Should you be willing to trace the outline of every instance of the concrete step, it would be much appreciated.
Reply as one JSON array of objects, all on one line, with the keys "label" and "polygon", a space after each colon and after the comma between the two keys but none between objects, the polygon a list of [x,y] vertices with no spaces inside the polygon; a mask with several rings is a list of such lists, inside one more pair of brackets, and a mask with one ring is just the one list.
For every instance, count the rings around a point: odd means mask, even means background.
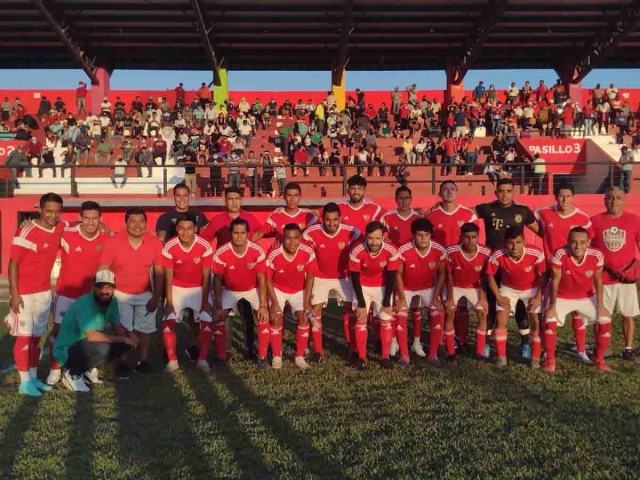
[{"label": "concrete step", "polygon": [[[100,195],[104,194],[109,195],[121,194],[128,195],[162,195],[164,191],[162,178],[146,178],[128,177],[125,187],[120,189],[121,179],[115,179],[119,188],[115,188],[112,183],[110,177],[91,177],[89,178],[77,178],[76,181],[79,195]],[[24,178],[20,180],[21,188],[14,191],[14,195],[30,195],[41,194],[52,191],[60,194],[71,195],[71,183],[69,178],[61,178],[59,177],[54,179]],[[183,179],[180,177],[171,177],[168,182],[168,189],[172,188]]]},{"label": "concrete step", "polygon": [[[594,136],[588,137],[606,153],[610,158],[613,162],[618,162],[620,157],[620,151],[621,145],[616,143],[615,136],[611,135],[601,135],[599,136]],[[592,159],[586,159],[589,160],[594,160]]]}]

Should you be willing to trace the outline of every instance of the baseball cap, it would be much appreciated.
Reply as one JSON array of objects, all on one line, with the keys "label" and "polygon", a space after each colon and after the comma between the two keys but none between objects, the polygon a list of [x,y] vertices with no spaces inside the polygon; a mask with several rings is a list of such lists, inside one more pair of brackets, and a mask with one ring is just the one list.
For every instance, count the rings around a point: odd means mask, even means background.
[{"label": "baseball cap", "polygon": [[106,284],[110,285],[115,286],[115,275],[112,271],[107,269],[103,269],[98,271],[95,276],[94,283],[95,285]]}]

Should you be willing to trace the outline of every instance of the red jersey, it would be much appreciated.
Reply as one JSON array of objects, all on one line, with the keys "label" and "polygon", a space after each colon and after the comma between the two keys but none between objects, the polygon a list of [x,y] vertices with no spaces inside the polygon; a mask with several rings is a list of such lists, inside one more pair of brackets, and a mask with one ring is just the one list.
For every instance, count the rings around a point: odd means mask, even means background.
[{"label": "red jersey", "polygon": [[538,287],[540,278],[546,270],[545,257],[543,253],[540,249],[526,246],[524,250],[522,257],[516,260],[510,256],[507,249],[496,250],[491,256],[487,265],[486,272],[489,275],[495,275],[500,271],[500,285],[514,290],[525,291]]},{"label": "red jersey", "polygon": [[401,216],[395,209],[387,212],[381,216],[380,221],[385,227],[388,233],[388,239],[395,245],[403,245],[412,240],[413,236],[411,229],[413,221],[419,218],[419,214],[412,209],[406,218]]},{"label": "red jersey", "polygon": [[[629,265],[636,256],[638,252],[638,245],[640,242],[640,217],[630,213],[624,212],[619,218],[613,218],[605,213],[597,215],[592,219],[594,235],[591,246],[599,250],[603,253],[605,266],[615,271],[620,271]],[[603,279],[603,284],[608,285],[617,283],[605,270],[602,277]]]},{"label": "red jersey", "polygon": [[187,249],[184,248],[177,237],[166,243],[162,251],[164,268],[173,270],[173,277],[172,284],[179,287],[188,288],[201,287],[203,278],[202,268],[211,267],[213,256],[213,249],[209,243],[196,234],[193,244]]},{"label": "red jersey", "polygon": [[225,245],[216,252],[213,259],[213,270],[214,274],[223,277],[224,288],[230,291],[237,292],[245,292],[257,288],[257,274],[266,272],[265,259],[265,254],[261,247],[253,242],[249,241],[246,247],[245,252],[241,255],[236,254],[231,244],[229,243]]},{"label": "red jersey", "polygon": [[439,264],[446,259],[446,251],[444,247],[435,242],[431,241],[427,251],[423,256],[419,253],[413,242],[408,243],[402,246],[399,250],[400,258],[404,265],[402,276],[405,290],[416,291],[432,288],[436,282]]},{"label": "red jersey", "polygon": [[571,214],[564,216],[558,212],[557,206],[539,208],[533,214],[542,227],[545,257],[550,261],[556,251],[565,246],[568,242],[569,233],[573,227],[582,227],[588,230],[590,239],[594,237],[591,220],[589,216],[577,208]]},{"label": "red jersey", "polygon": [[441,206],[437,206],[428,213],[426,217],[432,222],[434,229],[432,237],[434,241],[445,247],[449,247],[460,243],[460,227],[466,223],[475,223],[478,219],[474,211],[459,204],[454,211],[450,213],[446,212]]},{"label": "red jersey", "polygon": [[16,262],[19,266],[18,279],[18,294],[25,295],[51,290],[51,272],[56,259],[63,232],[67,223],[60,220],[53,229],[49,230],[34,222],[25,227],[19,228],[13,240],[10,255],[10,259]]},{"label": "red jersey", "polygon": [[577,263],[576,259],[572,257],[567,248],[562,248],[556,252],[551,261],[553,268],[561,270],[562,275],[558,290],[557,297],[567,299],[583,299],[595,295],[593,283],[593,276],[595,272],[602,270],[604,263],[604,255],[599,251],[588,247],[581,263]]},{"label": "red jersey", "polygon": [[81,86],[76,89],[76,97],[79,98],[85,98],[87,95],[87,89],[85,85]]},{"label": "red jersey", "polygon": [[364,241],[354,246],[349,256],[349,272],[360,272],[360,279],[362,287],[381,287],[385,285],[385,271],[397,271],[401,262],[397,249],[388,242],[384,242],[379,252],[374,255],[369,250]]},{"label": "red jersey", "polygon": [[272,281],[275,288],[286,293],[297,293],[303,290],[307,274],[315,274],[318,269],[315,254],[312,248],[301,243],[295,254],[290,259],[282,246],[276,248],[269,253],[266,264],[267,274],[267,278]]},{"label": "red jersey", "polygon": [[490,249],[485,246],[478,244],[476,254],[471,258],[467,258],[462,251],[461,245],[457,245],[447,248],[447,252],[446,267],[448,272],[451,272],[453,280],[453,286],[459,288],[481,288],[482,273],[485,269],[491,254]]},{"label": "red jersey", "polygon": [[100,263],[100,257],[107,241],[111,240],[111,235],[99,231],[93,238],[86,238],[82,233],[79,226],[64,229],[61,241],[61,267],[56,286],[56,294],[75,299],[91,291],[93,287],[95,275]]},{"label": "red jersey", "polygon": [[116,286],[117,290],[127,294],[136,295],[151,291],[151,278],[150,273],[153,266],[163,266],[162,253],[162,244],[159,239],[145,232],[141,244],[135,249],[130,245],[128,234],[124,232],[120,232],[112,237],[105,245],[101,255],[99,263],[108,267],[115,274]]},{"label": "red jersey", "polygon": [[360,237],[359,231],[350,225],[341,224],[337,232],[332,235],[327,234],[320,223],[307,229],[303,235],[303,239],[313,248],[317,261],[318,266],[317,277],[327,279],[337,279],[346,278],[348,274],[349,254],[350,249],[353,242]]},{"label": "red jersey", "polygon": [[[231,234],[229,230],[229,226],[234,218],[225,212],[214,216],[209,222],[205,228],[200,234],[201,237],[207,241],[212,243],[214,239],[217,240],[216,246],[218,248],[231,241]],[[253,214],[241,211],[239,217],[237,217],[247,221],[249,225],[249,235],[253,232],[260,230],[260,224]]]},{"label": "red jersey", "polygon": [[356,228],[363,236],[367,225],[371,222],[379,219],[382,215],[384,213],[382,208],[376,204],[365,200],[358,208],[353,207],[349,201],[341,202],[338,204],[341,211],[341,222]]},{"label": "red jersey", "polygon": [[309,227],[317,223],[318,219],[317,215],[312,211],[308,209],[299,209],[297,213],[293,215],[288,214],[284,210],[279,212],[272,212],[267,219],[265,224],[262,225],[262,232],[266,235],[274,235],[281,240],[283,236],[284,227],[288,224],[293,223],[298,225],[303,232]]}]

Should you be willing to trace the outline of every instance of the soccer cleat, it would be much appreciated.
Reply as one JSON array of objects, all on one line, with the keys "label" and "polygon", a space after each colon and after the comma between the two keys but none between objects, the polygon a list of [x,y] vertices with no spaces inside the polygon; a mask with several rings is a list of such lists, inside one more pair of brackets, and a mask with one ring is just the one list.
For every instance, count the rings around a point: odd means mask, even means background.
[{"label": "soccer cleat", "polygon": [[399,345],[397,339],[398,338],[392,338],[392,341],[390,346],[390,350],[389,352],[390,356],[395,357],[397,354],[399,350]]},{"label": "soccer cleat", "polygon": [[446,360],[446,365],[449,367],[453,367],[457,366],[456,354],[453,355],[447,355]]},{"label": "soccer cleat", "polygon": [[596,362],[595,366],[597,369],[603,372],[611,372],[612,370],[609,366],[605,361],[602,361],[597,363]]},{"label": "soccer cleat", "polygon": [[358,358],[355,364],[354,363],[354,368],[359,371],[365,371],[367,367],[367,363],[363,360],[358,357]]},{"label": "soccer cleat", "polygon": [[399,360],[399,362],[400,366],[405,367],[409,366],[410,364],[410,360],[409,356],[401,356]]},{"label": "soccer cleat", "polygon": [[88,370],[83,374],[84,380],[87,384],[101,384],[105,383],[98,377],[98,370],[97,368],[93,368],[89,370]]},{"label": "soccer cleat", "polygon": [[456,353],[462,355],[468,355],[470,352],[469,346],[466,344],[456,344]]},{"label": "soccer cleat", "polygon": [[39,397],[42,395],[41,393],[33,383],[29,381],[26,382],[22,383],[21,383],[19,387],[19,393],[22,395],[37,397]]},{"label": "soccer cleat", "polygon": [[418,342],[419,343],[414,343],[411,348],[411,351],[417,356],[421,358],[425,358],[426,354],[421,344]]},{"label": "soccer cleat", "polygon": [[496,368],[501,369],[505,368],[507,365],[507,361],[506,357],[498,357],[498,358],[495,363]]},{"label": "soccer cleat", "polygon": [[152,370],[150,365],[148,361],[144,360],[140,360],[136,366],[135,371],[139,373],[148,374],[152,373]]},{"label": "soccer cleat", "polygon": [[121,380],[128,380],[130,377],[130,370],[128,366],[124,365],[120,365],[117,369],[117,373],[116,371],[117,377]]},{"label": "soccer cleat", "polygon": [[541,364],[540,363],[540,359],[534,358],[532,358],[531,361],[531,368],[534,369],[540,369]]},{"label": "soccer cleat", "polygon": [[31,381],[38,390],[42,391],[47,392],[52,390],[52,387],[40,381],[38,378],[32,377]]},{"label": "soccer cleat", "polygon": [[437,356],[430,356],[428,360],[431,367],[436,368],[440,368],[442,367],[442,363]]},{"label": "soccer cleat", "polygon": [[65,387],[74,392],[85,393],[91,391],[84,381],[82,376],[72,376],[69,371],[65,371],[64,375],[62,377],[62,382]]},{"label": "soccer cleat", "polygon": [[46,380],[46,383],[51,386],[55,385],[60,381],[61,377],[61,370],[59,369],[52,369],[49,374]]},{"label": "soccer cleat", "polygon": [[593,363],[593,361],[591,360],[586,352],[584,352],[576,355],[576,359],[580,362],[588,365],[592,365]]},{"label": "soccer cleat", "polygon": [[324,361],[324,354],[316,353],[318,352],[314,352],[308,355],[309,360],[314,363],[323,363]]},{"label": "soccer cleat", "polygon": [[489,362],[490,360],[489,358],[482,355],[477,355],[477,354],[473,357],[475,357],[475,359],[478,363],[485,364]]},{"label": "soccer cleat", "polygon": [[196,363],[196,368],[201,371],[205,373],[210,373],[211,369],[207,361],[208,360],[202,359],[204,360],[198,360]]},{"label": "soccer cleat", "polygon": [[199,351],[199,347],[196,345],[192,345],[185,350],[185,354],[186,354],[190,362],[195,363],[198,361]]},{"label": "soccer cleat", "polygon": [[630,361],[634,359],[634,354],[633,350],[626,348],[623,350],[622,357],[623,359],[627,361]]},{"label": "soccer cleat", "polygon": [[483,352],[483,356],[488,359],[490,357],[491,353],[491,348],[488,342],[487,342],[484,348]]},{"label": "soccer cleat", "polygon": [[382,359],[381,364],[381,366],[385,369],[389,370],[393,369],[393,364],[390,359]]},{"label": "soccer cleat", "polygon": [[531,356],[532,354],[530,345],[526,344],[525,344],[521,346],[521,354],[523,359],[527,360],[531,359]]},{"label": "soccer cleat", "polygon": [[270,365],[267,359],[268,358],[259,358],[257,362],[258,368],[262,369],[266,369],[270,368]]},{"label": "soccer cleat", "polygon": [[359,359],[358,355],[355,353],[349,353],[349,354],[346,361],[346,365],[350,367],[354,367],[355,366]]},{"label": "soccer cleat", "polygon": [[295,365],[301,370],[306,370],[310,368],[309,364],[308,364],[304,358],[305,357],[299,356],[301,357],[296,357],[294,361]]},{"label": "soccer cleat", "polygon": [[179,370],[179,365],[178,361],[169,361],[165,367],[163,371],[165,373],[172,373],[178,370]]},{"label": "soccer cleat", "polygon": [[282,367],[282,357],[280,356],[274,356],[272,360],[272,365],[270,366],[274,369],[281,369]]},{"label": "soccer cleat", "polygon": [[542,368],[544,372],[555,372],[556,370],[556,364],[555,360],[548,360],[544,365]]}]

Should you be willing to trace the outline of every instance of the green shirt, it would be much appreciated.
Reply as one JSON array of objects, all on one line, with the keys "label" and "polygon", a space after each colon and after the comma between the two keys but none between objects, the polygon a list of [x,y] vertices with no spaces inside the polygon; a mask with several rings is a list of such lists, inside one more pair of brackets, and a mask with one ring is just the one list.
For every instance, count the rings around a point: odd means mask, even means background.
[{"label": "green shirt", "polygon": [[120,319],[117,300],[113,298],[105,312],[95,302],[93,292],[89,292],[76,300],[70,307],[64,315],[56,341],[53,350],[53,355],[60,365],[64,365],[67,360],[69,347],[86,338],[86,331],[104,331],[109,323],[116,325],[120,324]]}]

